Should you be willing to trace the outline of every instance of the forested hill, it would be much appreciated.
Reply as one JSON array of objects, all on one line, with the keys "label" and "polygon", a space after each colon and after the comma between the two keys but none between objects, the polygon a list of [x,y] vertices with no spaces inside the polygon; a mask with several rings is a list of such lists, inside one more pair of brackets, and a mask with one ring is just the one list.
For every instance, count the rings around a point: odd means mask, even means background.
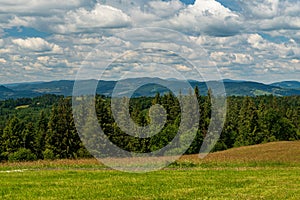
[{"label": "forested hill", "polygon": [[[227,96],[253,96],[264,95],[287,96],[300,95],[300,82],[295,81],[274,83],[275,84],[264,84],[256,82],[227,80],[224,80],[225,89],[226,89]],[[41,82],[10,84],[0,86],[0,99],[31,97],[40,96],[44,94],[53,94],[67,96],[72,96],[74,81],[64,80],[59,81]],[[168,93],[168,86],[172,86],[177,92],[186,90],[185,85],[182,81],[174,79],[165,80],[157,78],[134,78],[123,80],[123,88],[122,93],[116,95],[130,96],[128,91],[134,88],[135,83],[148,82],[153,82],[140,88],[138,92],[134,93],[134,97],[147,96],[155,96],[156,93],[164,94]],[[107,96],[111,96],[113,90],[117,82],[115,81],[99,81],[96,93]],[[207,94],[207,87],[205,83],[191,80],[189,82],[192,87],[198,86],[201,94]],[[91,86],[97,84],[97,80],[81,80],[82,91]],[[165,85],[166,87],[160,86]]]},{"label": "forested hill", "polygon": [[[47,95],[40,97],[0,101],[0,160],[6,160],[15,161],[24,160],[89,157],[90,155],[84,147],[77,133],[74,123],[71,104],[71,98],[53,95]],[[227,98],[228,107],[226,121],[220,138],[213,151],[225,150],[229,148],[277,141],[300,140],[300,96],[281,97],[271,96],[245,97],[232,96]],[[172,93],[152,97],[140,97],[130,99],[129,106],[130,115],[135,122],[141,126],[150,124],[149,109],[152,105],[160,104],[165,108],[167,116],[166,123],[159,133],[149,138],[141,138],[130,136],[123,132],[115,122],[111,112],[110,97],[96,96],[95,107],[99,123],[107,136],[114,144],[125,150],[135,153],[153,152],[169,144],[178,132],[181,118],[181,111],[179,101]],[[197,95],[200,113],[199,125],[195,139],[185,154],[193,154],[198,153],[208,129],[210,123],[211,103],[210,93],[204,97],[194,90]],[[86,120],[85,130],[95,131],[88,121],[91,120],[83,115],[82,120]],[[120,107],[118,115],[125,116],[128,109]],[[88,138],[91,142],[100,135],[96,133]],[[186,137],[178,137],[179,143],[185,141]],[[95,112],[88,109],[81,109],[84,113]],[[116,152],[115,156],[122,156]],[[123,100],[129,100],[124,96]]]},{"label": "forested hill", "polygon": [[284,88],[293,89],[300,89],[300,82],[296,81],[282,81],[284,82],[279,82],[271,84],[273,86]]}]

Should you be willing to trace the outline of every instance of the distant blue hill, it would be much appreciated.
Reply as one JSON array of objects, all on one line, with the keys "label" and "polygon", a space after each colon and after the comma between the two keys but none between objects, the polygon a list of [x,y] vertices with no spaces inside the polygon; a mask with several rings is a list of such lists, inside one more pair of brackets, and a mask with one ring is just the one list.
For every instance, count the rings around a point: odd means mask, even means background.
[{"label": "distant blue hill", "polygon": [[223,82],[225,83],[229,83],[236,82],[234,83],[246,82],[242,80],[237,80],[227,79],[223,79]]},{"label": "distant blue hill", "polygon": [[[183,80],[171,79],[149,78],[146,77],[142,78],[136,78],[126,79],[119,82],[114,81],[80,80],[80,87],[79,94],[84,94],[89,90],[90,86],[98,84],[96,89],[96,93],[107,96],[111,96],[117,83],[120,86],[118,92],[117,90],[115,96],[131,96],[130,93],[133,93],[132,97],[149,96],[153,96],[157,93],[163,94],[171,91],[167,88],[172,88],[175,93],[181,92],[186,93],[189,89],[184,82]],[[248,81],[239,81],[228,79],[224,80],[224,84],[227,96],[253,96],[266,95],[285,96],[300,95],[300,82],[294,81],[287,81],[271,84],[266,84]],[[74,81],[72,80],[62,80],[58,81],[23,83],[0,85],[0,99],[32,97],[48,94],[53,94],[67,96],[71,96],[73,91]],[[206,96],[208,89],[206,83],[193,80],[189,80],[189,83],[193,88],[198,86],[201,94]],[[210,81],[209,84],[220,84],[220,82],[214,81]],[[136,84],[144,85],[141,87],[135,88]],[[148,84],[143,84],[147,82]]]},{"label": "distant blue hill", "polygon": [[300,82],[296,81],[285,81],[281,82],[277,82],[270,85],[280,87],[282,88],[293,89],[300,89]]}]

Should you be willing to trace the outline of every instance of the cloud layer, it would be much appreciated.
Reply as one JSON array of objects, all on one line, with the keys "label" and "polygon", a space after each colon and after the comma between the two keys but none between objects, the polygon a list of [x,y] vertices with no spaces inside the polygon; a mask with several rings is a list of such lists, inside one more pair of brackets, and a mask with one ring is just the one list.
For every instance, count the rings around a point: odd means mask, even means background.
[{"label": "cloud layer", "polygon": [[[216,0],[196,0],[193,5],[187,5],[178,0],[163,1],[159,0],[148,1],[144,0],[121,1],[113,0],[105,3],[101,0],[90,1],[74,0],[64,2],[55,0],[43,1],[34,0],[28,1],[23,0],[13,1],[3,0],[0,4],[0,55],[1,79],[2,83],[12,82],[63,79],[74,79],[77,72],[88,55],[93,54],[88,61],[91,67],[95,67],[95,61],[113,60],[136,47],[170,49],[187,56],[187,59],[194,63],[200,63],[206,56],[212,61],[197,67],[201,70],[209,72],[211,67],[217,66],[223,78],[254,80],[265,82],[271,82],[281,80],[299,80],[300,64],[300,2],[296,0],[256,0],[252,1],[234,0],[225,5]],[[153,58],[141,57],[137,54],[135,60],[125,66],[125,63],[114,69],[122,72],[122,68],[140,71],[144,70],[145,76],[156,68],[152,65],[142,68],[137,58],[141,58],[144,63],[153,62]],[[175,71],[188,72],[190,68],[171,57],[165,57],[164,61],[169,60]],[[111,80],[114,76],[112,70],[106,78]],[[151,29],[143,30],[142,27],[157,27],[162,29]],[[178,33],[165,31],[166,28],[180,32]],[[170,78],[176,76],[175,74],[167,73]],[[137,27],[139,31],[129,32]],[[20,26],[28,32],[21,31]],[[157,62],[162,61],[160,57]]]}]

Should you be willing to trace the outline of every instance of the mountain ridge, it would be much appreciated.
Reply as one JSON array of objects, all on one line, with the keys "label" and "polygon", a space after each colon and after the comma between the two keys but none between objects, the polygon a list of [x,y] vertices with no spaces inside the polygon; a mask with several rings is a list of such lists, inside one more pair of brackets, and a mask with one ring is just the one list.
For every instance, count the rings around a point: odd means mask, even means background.
[{"label": "mountain ridge", "polygon": [[296,89],[300,89],[300,82],[298,81],[282,81],[280,82],[276,82],[269,85],[281,87],[282,88],[286,88],[291,89],[289,88]]},{"label": "mountain ridge", "polygon": [[[121,80],[119,82],[115,81],[93,80],[79,80],[81,88],[80,89],[83,94],[92,85],[98,84],[96,90],[97,93],[102,95],[111,96],[116,85],[120,86],[116,96],[130,96],[131,92],[133,97],[146,96],[153,96],[157,93],[166,93],[170,91],[168,88],[172,88],[174,93],[188,90],[187,86],[184,80],[170,79],[162,79],[155,77],[153,78],[147,77],[141,78],[133,78]],[[253,81],[248,81],[224,79],[223,81],[227,96],[255,96],[264,95],[287,96],[300,95],[300,81],[285,81],[268,84],[261,83]],[[57,80],[59,81],[39,82],[31,82],[11,84],[3,84],[0,88],[0,99],[18,98],[27,97],[33,97],[48,94],[53,94],[67,96],[71,96],[73,91],[74,80]],[[208,81],[207,83],[194,80],[189,80],[188,82],[191,87],[199,86],[200,94],[207,94],[208,85],[217,83],[220,84],[220,81]],[[147,82],[149,83],[141,87],[135,88],[136,85],[142,85]]]}]

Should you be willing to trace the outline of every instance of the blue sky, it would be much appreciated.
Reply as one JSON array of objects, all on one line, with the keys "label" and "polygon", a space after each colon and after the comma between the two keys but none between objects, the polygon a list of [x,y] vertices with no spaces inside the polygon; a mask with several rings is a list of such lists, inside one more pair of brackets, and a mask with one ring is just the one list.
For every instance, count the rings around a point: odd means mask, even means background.
[{"label": "blue sky", "polygon": [[[143,0],[121,1],[113,0],[106,3],[102,0],[87,1],[81,0],[68,1],[57,4],[55,0],[43,1],[34,0],[30,2],[23,0],[12,3],[7,0],[2,0],[0,4],[0,51],[1,83],[60,80],[61,79],[75,79],[78,72],[84,63],[88,63],[92,75],[104,72],[106,60],[113,62],[116,67],[104,73],[103,79],[115,79],[116,73],[129,74],[133,77],[153,75],[163,78],[183,78],[200,79],[194,74],[190,73],[190,68],[176,58],[166,56],[163,58],[147,57],[131,52],[134,48],[144,48],[149,46],[174,51],[195,65],[202,74],[204,79],[214,79],[221,78],[251,80],[269,83],[284,80],[299,80],[300,64],[300,2],[296,0],[256,0],[252,1],[232,0],[173,0],[167,1],[157,0],[149,1]],[[129,60],[117,60],[124,53],[135,57],[125,57]],[[148,27],[158,27],[152,33]],[[164,69],[164,65],[172,69],[168,70]]]},{"label": "blue sky", "polygon": [[182,0],[180,1],[186,4],[192,4],[196,1],[194,0]]},{"label": "blue sky", "polygon": [[15,26],[13,27],[9,27],[11,28],[4,29],[4,33],[3,37],[8,37],[23,38],[34,37],[38,37],[45,38],[51,35],[52,34],[36,30],[35,28],[29,27],[19,26]]}]

